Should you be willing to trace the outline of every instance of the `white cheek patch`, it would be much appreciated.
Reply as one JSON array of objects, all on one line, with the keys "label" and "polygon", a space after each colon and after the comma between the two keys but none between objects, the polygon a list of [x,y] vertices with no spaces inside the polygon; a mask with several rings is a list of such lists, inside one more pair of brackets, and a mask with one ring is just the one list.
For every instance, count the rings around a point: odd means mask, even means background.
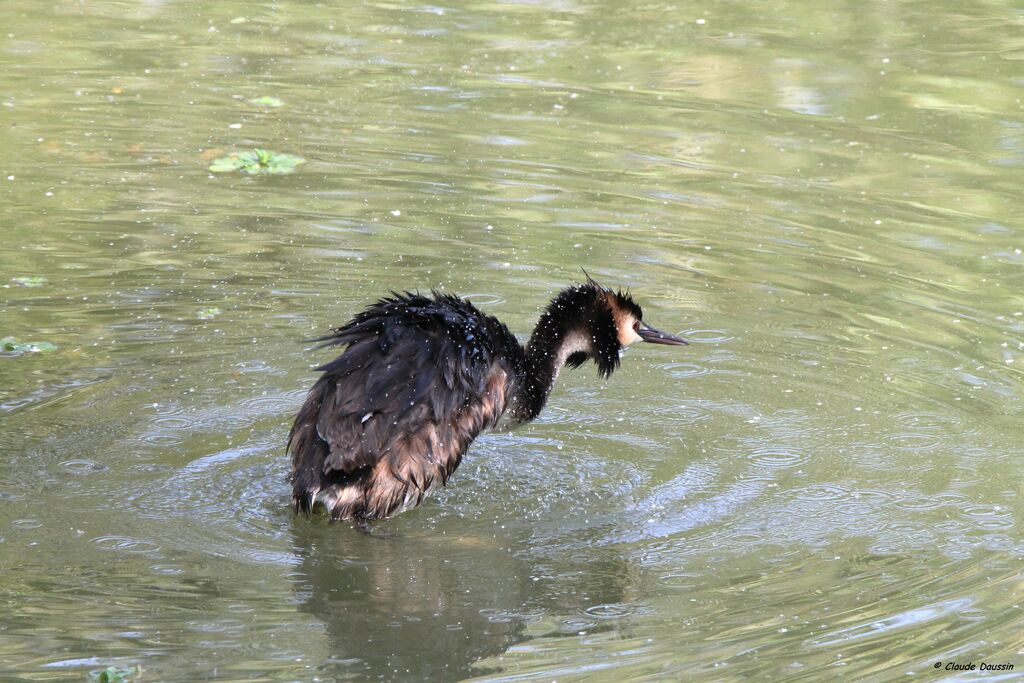
[{"label": "white cheek patch", "polygon": [[618,335],[620,344],[624,347],[637,342],[642,341],[642,339],[633,328],[634,323],[637,321],[631,316],[619,325]]}]

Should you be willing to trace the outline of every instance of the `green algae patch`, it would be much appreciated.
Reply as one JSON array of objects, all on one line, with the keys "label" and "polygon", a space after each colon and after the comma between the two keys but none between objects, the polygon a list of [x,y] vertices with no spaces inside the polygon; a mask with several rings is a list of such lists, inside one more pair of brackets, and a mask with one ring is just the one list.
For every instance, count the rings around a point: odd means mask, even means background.
[{"label": "green algae patch", "polygon": [[5,337],[0,340],[0,355],[16,356],[28,353],[47,353],[55,351],[59,348],[56,345],[46,341],[24,342],[20,342],[12,337]]},{"label": "green algae patch", "polygon": [[215,159],[209,167],[210,172],[221,173],[240,171],[250,175],[267,174],[280,175],[293,173],[298,166],[306,162],[304,158],[296,155],[276,152],[258,148],[250,151],[235,153]]},{"label": "green algae patch", "polygon": [[260,97],[249,99],[249,103],[256,106],[270,108],[279,108],[285,106],[285,102],[281,99],[277,97],[264,95]]},{"label": "green algae patch", "polygon": [[48,280],[46,277],[40,276],[19,276],[11,279],[11,282],[18,286],[32,288],[41,287],[47,284]]},{"label": "green algae patch", "polygon": [[115,666],[109,666],[105,668],[89,672],[89,680],[96,683],[123,683],[136,680],[141,675],[143,670],[140,666],[132,668],[128,668]]}]

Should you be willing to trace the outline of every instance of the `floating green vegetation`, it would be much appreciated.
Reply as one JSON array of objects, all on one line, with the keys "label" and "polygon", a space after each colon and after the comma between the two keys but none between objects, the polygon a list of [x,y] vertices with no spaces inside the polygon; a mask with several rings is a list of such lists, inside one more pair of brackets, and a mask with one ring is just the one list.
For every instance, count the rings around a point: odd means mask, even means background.
[{"label": "floating green vegetation", "polygon": [[260,97],[250,99],[249,103],[260,107],[277,108],[282,107],[286,104],[283,100],[277,97],[264,95]]},{"label": "floating green vegetation", "polygon": [[132,668],[127,668],[115,666],[109,666],[104,669],[89,671],[89,680],[98,683],[123,683],[137,679],[142,673],[143,669],[139,666]]},{"label": "floating green vegetation", "polygon": [[57,350],[57,346],[49,342],[44,341],[32,342],[19,342],[12,337],[5,337],[0,340],[0,354],[16,356],[28,353],[49,353]]},{"label": "floating green vegetation", "polygon": [[209,320],[214,318],[218,316],[222,313],[221,309],[214,307],[204,308],[197,311],[196,317],[201,320]]},{"label": "floating green vegetation", "polygon": [[306,160],[300,156],[275,152],[258,148],[251,151],[231,154],[214,160],[208,170],[214,172],[230,172],[240,170],[250,175],[263,174],[289,174],[294,172],[299,165],[303,164]]},{"label": "floating green vegetation", "polygon": [[48,283],[48,278],[41,276],[20,276],[18,277],[14,277],[11,281],[18,286],[27,287],[41,287]]}]

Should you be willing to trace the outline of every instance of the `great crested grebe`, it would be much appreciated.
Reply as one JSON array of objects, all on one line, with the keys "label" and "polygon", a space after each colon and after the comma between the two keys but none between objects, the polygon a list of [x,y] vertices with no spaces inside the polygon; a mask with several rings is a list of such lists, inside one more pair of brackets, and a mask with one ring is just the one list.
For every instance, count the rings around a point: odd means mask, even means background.
[{"label": "great crested grebe", "polygon": [[399,510],[417,506],[435,483],[445,484],[474,438],[485,429],[493,427],[507,411],[513,424],[525,423],[540,414],[562,366],[578,367],[591,358],[596,364],[600,375],[607,378],[619,366],[620,350],[637,341],[684,346],[687,341],[644,325],[640,308],[627,293],[613,292],[587,276],[587,282],[564,289],[548,304],[524,349],[504,324],[463,299],[434,291],[430,297],[407,292],[383,298],[320,340],[323,346],[347,345],[341,356],[317,369],[324,373],[311,389],[292,426],[287,445],[292,458],[293,501],[296,511],[310,512],[318,505],[324,506],[333,519],[380,520]]}]

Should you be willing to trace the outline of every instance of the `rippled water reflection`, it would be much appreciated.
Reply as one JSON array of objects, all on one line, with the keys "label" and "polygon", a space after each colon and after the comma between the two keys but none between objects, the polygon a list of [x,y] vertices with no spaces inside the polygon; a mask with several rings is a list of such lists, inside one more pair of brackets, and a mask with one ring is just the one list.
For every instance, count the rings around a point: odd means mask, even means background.
[{"label": "rippled water reflection", "polygon": [[[0,679],[81,681],[92,668],[142,665],[146,680],[561,679],[931,677],[935,661],[1015,662],[1007,681],[1024,667],[1020,567],[1023,551],[1019,428],[1024,317],[1020,212],[1021,163],[1019,11],[1001,2],[968,7],[929,4],[699,6],[500,2],[441,6],[372,3],[338,9],[304,4],[31,3],[7,3],[0,99],[8,152],[0,176],[2,337],[56,343],[57,352],[0,356]],[[695,342],[685,349],[633,348],[607,383],[586,372],[565,373],[545,415],[527,428],[480,438],[448,488],[371,533],[291,516],[283,446],[289,422],[326,355],[302,344],[391,288],[438,288],[462,293],[524,335],[547,298],[583,268],[611,285],[631,287],[651,323]],[[304,155],[309,162],[294,176],[255,178],[207,173],[212,158],[258,145]],[[283,100],[277,109],[253,103],[266,94]]]}]

